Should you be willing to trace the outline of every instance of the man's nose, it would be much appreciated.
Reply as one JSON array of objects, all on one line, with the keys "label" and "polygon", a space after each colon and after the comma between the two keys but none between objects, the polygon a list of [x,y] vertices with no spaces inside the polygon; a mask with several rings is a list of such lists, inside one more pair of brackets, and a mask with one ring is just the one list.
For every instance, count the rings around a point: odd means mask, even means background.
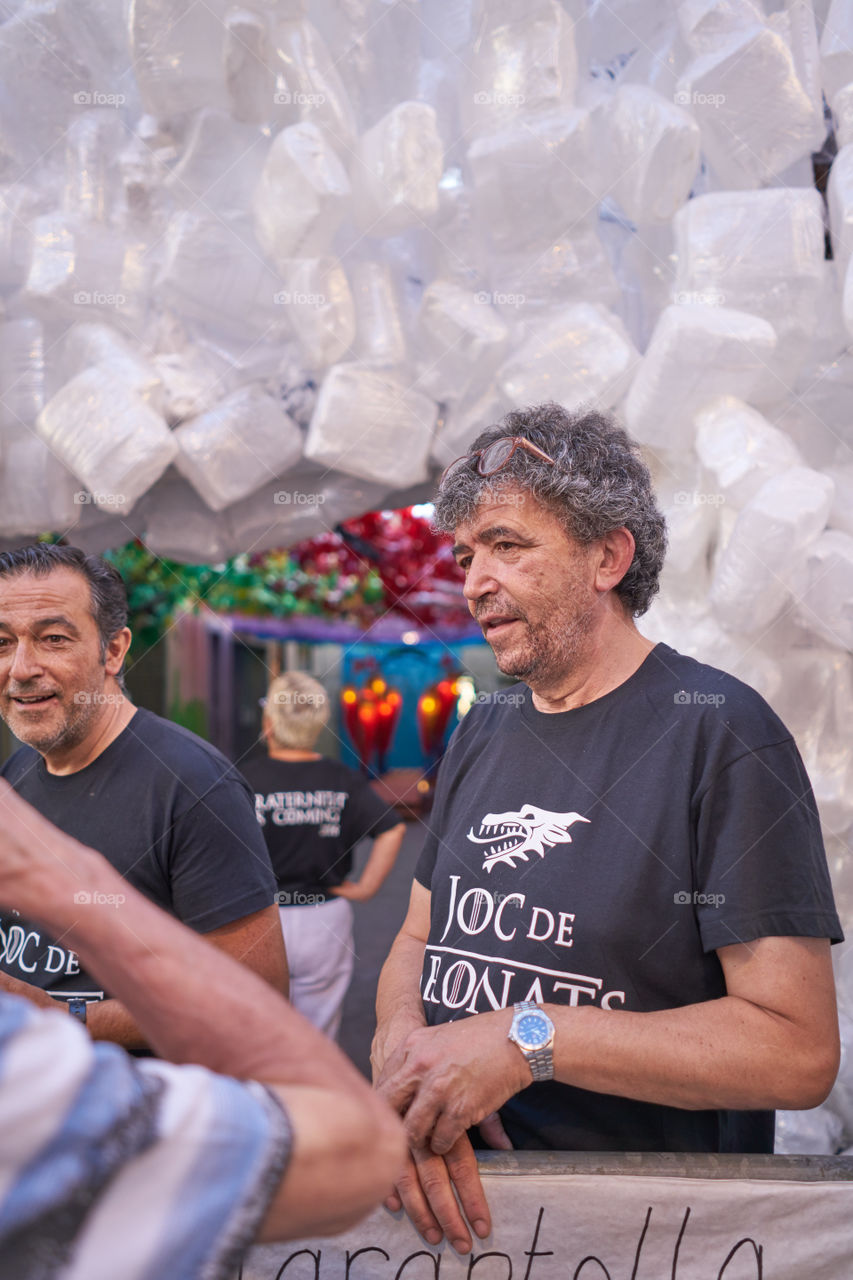
[{"label": "man's nose", "polygon": [[19,683],[24,683],[42,673],[43,669],[35,645],[25,639],[20,639],[15,645],[13,657],[8,673],[9,678]]},{"label": "man's nose", "polygon": [[464,597],[470,601],[479,600],[482,596],[496,593],[499,585],[495,577],[488,557],[484,556],[479,557],[475,552],[467,571],[463,591]]}]

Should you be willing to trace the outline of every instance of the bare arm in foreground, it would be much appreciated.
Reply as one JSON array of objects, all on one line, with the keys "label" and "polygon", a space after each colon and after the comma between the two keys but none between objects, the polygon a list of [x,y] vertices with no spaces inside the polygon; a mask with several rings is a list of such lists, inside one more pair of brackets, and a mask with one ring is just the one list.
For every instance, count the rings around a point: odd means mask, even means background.
[{"label": "bare arm in foreground", "polygon": [[[289,1168],[269,1207],[260,1235],[264,1241],[347,1229],[381,1200],[392,1184],[404,1153],[401,1126],[390,1110],[369,1088],[340,1051],[298,1014],[266,982],[207,943],[133,891],[101,856],[54,828],[0,780],[0,902],[11,903],[72,945],[88,968],[125,1004],[148,1042],[165,1058],[177,1063],[195,1063],[236,1078],[258,1080],[274,1089],[290,1112],[295,1142]],[[73,898],[82,882],[91,887],[94,902],[83,911]],[[123,895],[121,905],[97,906],[96,894]]]}]

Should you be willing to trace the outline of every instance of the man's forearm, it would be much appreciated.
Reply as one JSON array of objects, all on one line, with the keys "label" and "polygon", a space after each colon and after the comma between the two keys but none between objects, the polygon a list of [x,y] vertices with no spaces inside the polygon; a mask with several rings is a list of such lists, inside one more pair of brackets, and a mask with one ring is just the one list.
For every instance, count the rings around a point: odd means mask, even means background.
[{"label": "man's forearm", "polygon": [[401,823],[376,837],[371,848],[367,861],[357,882],[347,881],[336,889],[332,890],[333,894],[359,901],[367,900],[377,892],[394,866],[405,831],[405,824]]},{"label": "man's forearm", "polygon": [[[667,1010],[638,1012],[545,1004],[554,1025],[554,1078],[573,1087],[684,1109],[802,1109],[818,1105],[830,1090],[838,1064],[838,1039],[828,948],[825,940],[770,938],[729,950],[753,957],[740,965],[754,974],[741,978],[738,956],[728,958],[727,979],[736,990],[721,998]],[[430,1142],[433,1151],[443,1155],[463,1132],[533,1081],[530,1068],[507,1036],[513,1011],[506,1009],[413,1031],[398,1044],[379,1084],[379,1092],[405,1117],[408,1136],[414,1144]]]},{"label": "man's forearm", "polygon": [[115,1043],[130,1051],[147,1047],[146,1042],[130,1012],[122,1002],[114,998],[108,998],[101,1001],[88,1002],[87,1009],[86,1027],[93,1039]]},{"label": "man's forearm", "polygon": [[556,1010],[556,1017],[565,1021],[565,1034],[558,1033],[555,1043],[555,1068],[559,1077],[582,1088],[691,1109],[801,1109],[818,1105],[830,1090],[838,1066],[839,1038],[829,941],[818,938],[769,936],[719,950],[727,991],[724,997],[673,1009],[647,1012],[607,1011],[592,1007]]},{"label": "man's forearm", "polygon": [[[162,1056],[176,1062],[195,1062],[240,1078],[336,1085],[347,1068],[336,1053],[330,1056],[323,1036],[295,1016],[266,982],[157,909],[129,886],[101,857],[71,841],[72,847],[52,875],[51,893],[25,879],[15,898],[31,918],[37,919],[76,950],[88,970],[122,1003],[144,1038]],[[82,911],[74,903],[74,893],[84,881],[94,900]],[[121,905],[97,906],[99,896],[106,900],[122,896]],[[93,1023],[111,1012],[100,1015],[93,1009]],[[67,861],[74,871],[66,872],[61,863]],[[32,900],[22,901],[21,894],[29,892]]]},{"label": "man's forearm", "polygon": [[378,985],[376,1006],[377,1028],[371,1056],[375,1075],[379,1072],[388,1056],[409,1031],[427,1025],[418,986],[423,964],[424,942],[401,933],[395,941],[381,972]]},{"label": "man's forearm", "polygon": [[[87,1003],[87,1028],[94,1039],[114,1042],[128,1049],[137,1049],[145,1047],[145,1041],[128,1010],[115,998],[101,1001],[94,1000]],[[25,998],[38,1007],[47,1010],[67,1012],[67,998],[55,998],[41,988],[4,974],[0,974],[0,990]]]},{"label": "man's forearm", "polygon": [[555,1077],[577,1087],[690,1110],[719,1109],[803,1109],[819,1105],[831,1086],[834,1075],[832,1043],[811,1045],[795,1027],[743,999],[728,997],[675,1010],[639,1013],[601,1010],[591,1007],[573,1009],[545,1006],[558,1025],[555,1048]]},{"label": "man's forearm", "polygon": [[0,973],[0,990],[25,998],[38,1007],[49,1009],[63,1008],[62,1004],[54,999],[45,991],[40,988],[4,973]]},{"label": "man's forearm", "polygon": [[[284,996],[288,995],[288,972],[278,910],[271,906],[202,935],[207,942],[263,978],[278,992]],[[90,1003],[87,1010],[87,1026],[94,1039],[116,1043],[127,1049],[147,1048],[146,1042],[129,1010],[120,1000],[110,998],[102,1001]]]}]

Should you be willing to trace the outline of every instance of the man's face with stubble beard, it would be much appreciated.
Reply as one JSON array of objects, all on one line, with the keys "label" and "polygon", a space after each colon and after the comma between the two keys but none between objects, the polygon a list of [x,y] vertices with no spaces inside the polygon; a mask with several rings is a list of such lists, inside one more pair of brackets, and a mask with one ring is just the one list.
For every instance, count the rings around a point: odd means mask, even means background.
[{"label": "man's face with stubble beard", "polygon": [[25,573],[0,579],[0,714],[16,738],[45,755],[74,748],[88,739],[104,710],[106,672],[97,626],[91,610],[91,588],[84,576],[63,566],[43,575]]},{"label": "man's face with stubble beard", "polygon": [[454,553],[466,576],[464,591],[470,612],[480,624],[502,672],[526,683],[535,690],[556,685],[575,668],[602,602],[594,587],[590,550],[569,535],[554,513],[523,490],[507,489],[485,496],[473,517],[456,527]]}]

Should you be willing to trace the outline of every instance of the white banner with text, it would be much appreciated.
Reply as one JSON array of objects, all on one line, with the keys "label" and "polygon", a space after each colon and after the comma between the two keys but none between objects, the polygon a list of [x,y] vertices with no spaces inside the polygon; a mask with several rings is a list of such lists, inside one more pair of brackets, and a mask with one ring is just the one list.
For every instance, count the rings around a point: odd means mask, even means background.
[{"label": "white banner with text", "polygon": [[752,1178],[570,1174],[502,1174],[483,1169],[483,1182],[492,1213],[493,1231],[488,1240],[475,1242],[471,1255],[461,1257],[446,1243],[430,1248],[402,1215],[380,1210],[348,1233],[334,1238],[257,1247],[248,1253],[239,1280],[853,1280],[853,1181],[829,1178],[785,1180],[784,1174]]}]

